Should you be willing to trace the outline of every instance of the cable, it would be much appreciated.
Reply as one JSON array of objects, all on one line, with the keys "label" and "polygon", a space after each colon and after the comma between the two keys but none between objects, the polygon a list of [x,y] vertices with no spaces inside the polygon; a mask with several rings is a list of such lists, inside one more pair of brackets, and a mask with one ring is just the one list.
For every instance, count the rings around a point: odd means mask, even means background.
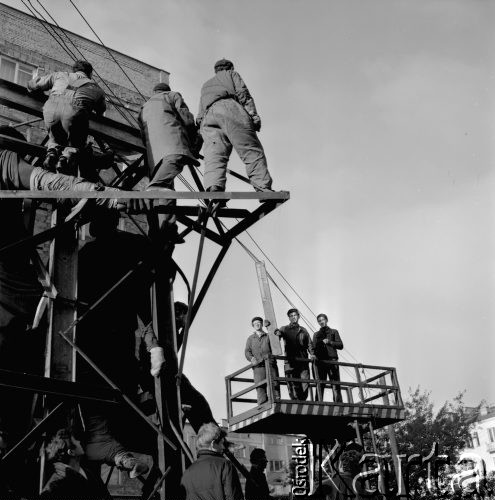
[{"label": "cable", "polygon": [[[70,57],[75,60],[78,58],[71,49],[70,50],[61,37],[51,25],[52,32],[46,27],[50,24],[39,10],[38,10],[32,5],[31,0],[27,0],[31,7],[26,4],[24,0],[21,0],[31,13],[35,19],[37,19],[47,31]],[[123,109],[125,109],[128,114],[128,116],[109,98],[108,93],[105,93],[108,100],[125,120],[132,126],[135,126],[130,122],[129,115],[137,124],[137,119],[129,112],[127,110],[120,99],[106,82],[99,74],[96,70],[92,69],[95,76],[96,75],[103,85],[107,88]],[[82,59],[88,61],[75,44],[61,27],[42,4],[39,0],[37,0],[40,5],[54,23],[65,36],[66,38],[72,45]],[[35,13],[36,12],[40,18],[39,19]]]},{"label": "cable", "polygon": [[122,71],[132,85],[144,100],[146,100],[145,96],[141,92],[131,79],[127,73],[116,59],[112,53],[105,45],[101,39],[92,27],[85,17],[72,0],[69,0],[72,5],[82,18],[101,44],[112,58],[117,65]]},{"label": "cable", "polygon": [[316,318],[316,315],[309,306],[302,298],[294,288],[277,267],[269,257],[255,240],[250,233],[246,230],[245,232],[259,250],[268,261],[278,273],[289,287],[296,295],[299,299]]}]

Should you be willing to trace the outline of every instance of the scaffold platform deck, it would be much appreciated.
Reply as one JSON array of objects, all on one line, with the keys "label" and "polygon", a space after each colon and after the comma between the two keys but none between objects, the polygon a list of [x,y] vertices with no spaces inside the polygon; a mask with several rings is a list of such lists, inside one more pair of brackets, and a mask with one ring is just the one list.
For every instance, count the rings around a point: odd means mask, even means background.
[{"label": "scaffold platform deck", "polygon": [[[313,376],[308,379],[298,379],[285,376],[273,377],[269,369],[269,362],[267,358],[265,370],[268,376],[263,380],[255,384],[251,374],[251,365],[246,366],[235,373],[226,377],[228,404],[228,418],[229,430],[242,433],[290,434],[305,434],[316,440],[327,440],[355,434],[353,426],[356,422],[362,424],[372,421],[375,429],[404,420],[405,413],[395,368],[330,361],[326,362],[338,365],[341,371],[340,381],[322,381],[314,376],[315,372],[314,362],[308,359]],[[289,384],[308,384],[308,401],[290,399],[288,392]],[[254,395],[257,388],[265,384],[267,388],[268,401],[258,405]],[[274,396],[274,388],[278,385],[280,396]],[[283,356],[270,356],[278,360],[288,360]],[[342,401],[335,401],[338,392]],[[233,390],[236,384],[244,387]]]}]

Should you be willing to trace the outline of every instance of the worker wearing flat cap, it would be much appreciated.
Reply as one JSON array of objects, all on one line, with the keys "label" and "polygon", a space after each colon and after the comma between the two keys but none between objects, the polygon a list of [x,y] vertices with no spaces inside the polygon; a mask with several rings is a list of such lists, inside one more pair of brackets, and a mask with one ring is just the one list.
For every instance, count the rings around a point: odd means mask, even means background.
[{"label": "worker wearing flat cap", "polygon": [[[263,321],[261,317],[254,317],[251,322],[254,331],[247,339],[245,350],[245,357],[251,363],[253,370],[254,380],[255,384],[267,378],[265,361],[272,353],[269,336],[263,329]],[[268,400],[267,393],[267,385],[265,384],[256,388],[257,392],[257,401],[258,405],[262,404]],[[275,359],[270,359],[269,363],[272,377],[278,377],[278,371]],[[273,383],[273,394],[275,399],[280,399],[279,383]]]},{"label": "worker wearing flat cap", "polygon": [[[174,178],[182,172],[184,166],[191,165],[198,166],[199,139],[193,115],[189,110],[180,93],[171,90],[169,85],[165,83],[157,83],[153,89],[153,95],[142,107],[139,117],[139,121],[143,139],[146,147],[150,181],[146,190],[174,190]],[[160,214],[159,218],[162,232],[166,240],[176,243],[184,242],[177,235],[176,218],[174,214]],[[161,204],[175,206],[175,200],[167,200]]]},{"label": "worker wearing flat cap", "polygon": [[261,121],[256,109],[254,101],[246,85],[241,77],[234,69],[233,63],[223,58],[214,65],[215,75],[204,84],[201,90],[200,104],[197,119],[204,142],[205,173],[204,180],[207,191],[225,191],[227,164],[233,147],[245,165],[248,177],[256,191],[271,191],[272,179],[268,171],[267,162],[263,148],[257,135],[261,127]]}]

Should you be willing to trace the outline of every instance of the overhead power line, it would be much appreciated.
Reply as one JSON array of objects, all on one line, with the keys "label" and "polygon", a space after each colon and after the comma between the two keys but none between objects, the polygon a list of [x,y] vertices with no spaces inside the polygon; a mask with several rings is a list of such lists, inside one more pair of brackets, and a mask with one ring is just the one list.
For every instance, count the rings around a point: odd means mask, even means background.
[{"label": "overhead power line", "polygon": [[141,92],[118,61],[110,50],[106,46],[98,35],[85,17],[72,0],[69,0],[72,5],[82,18],[93,33],[102,46],[103,46],[114,61],[121,70],[126,77],[134,88],[140,95],[144,100],[146,100],[145,96]]}]

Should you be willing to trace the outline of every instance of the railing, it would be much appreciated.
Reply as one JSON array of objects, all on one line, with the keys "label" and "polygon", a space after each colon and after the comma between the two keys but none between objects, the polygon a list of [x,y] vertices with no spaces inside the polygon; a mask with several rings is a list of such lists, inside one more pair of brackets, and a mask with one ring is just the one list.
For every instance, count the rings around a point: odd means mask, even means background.
[{"label": "railing", "polygon": [[[282,361],[284,362],[283,375],[291,375],[287,369],[287,357],[270,355],[255,367],[265,366],[265,378],[255,384],[251,364],[243,367],[234,373],[226,377],[227,401],[227,410],[229,419],[246,411],[257,408],[259,404],[256,396],[257,388],[265,386],[267,395],[266,405],[271,405],[278,402],[303,401],[294,399],[294,392],[291,387],[304,385],[307,389],[307,397],[304,401],[314,404],[324,404],[368,406],[380,406],[394,408],[404,408],[395,368],[334,361],[317,361],[306,358],[296,358],[294,361],[307,370],[309,378],[299,378],[288,376],[280,376]],[[318,377],[318,366],[338,366],[339,380],[323,380]],[[270,367],[274,361],[278,363],[277,371],[279,376],[274,376]]]}]

